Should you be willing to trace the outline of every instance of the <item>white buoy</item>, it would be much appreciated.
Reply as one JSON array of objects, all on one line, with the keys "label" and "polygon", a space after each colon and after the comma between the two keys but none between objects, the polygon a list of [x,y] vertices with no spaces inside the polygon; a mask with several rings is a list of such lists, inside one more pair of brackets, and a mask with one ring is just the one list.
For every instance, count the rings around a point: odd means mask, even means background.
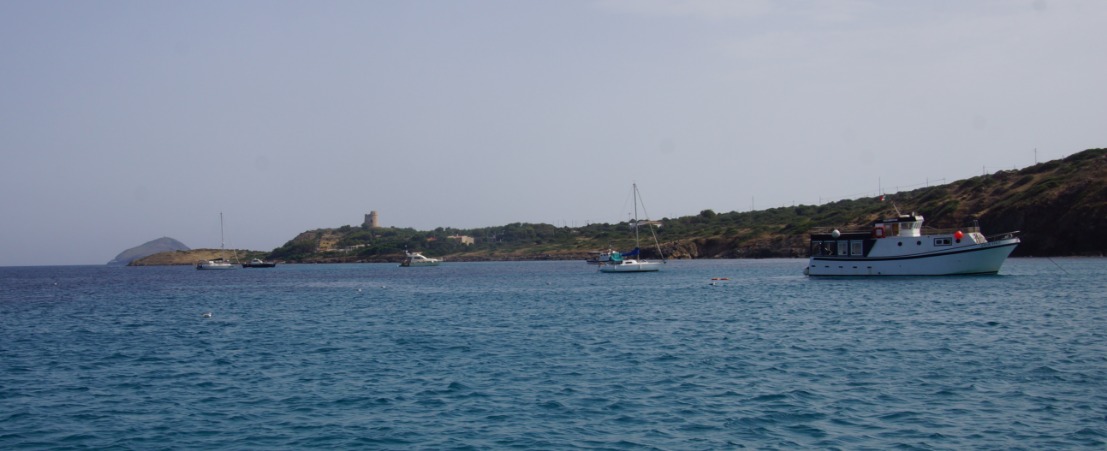
[{"label": "white buoy", "polygon": [[838,229],[834,229],[831,234],[833,238],[839,238],[841,234],[841,233]]},{"label": "white buoy", "polygon": [[203,319],[204,318],[211,318],[212,316],[212,312],[206,312],[202,314]]}]

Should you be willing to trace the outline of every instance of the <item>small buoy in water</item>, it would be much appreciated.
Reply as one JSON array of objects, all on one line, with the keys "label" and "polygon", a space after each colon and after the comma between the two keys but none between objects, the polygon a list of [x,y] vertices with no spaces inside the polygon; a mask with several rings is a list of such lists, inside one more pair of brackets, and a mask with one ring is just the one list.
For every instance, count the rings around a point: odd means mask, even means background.
[{"label": "small buoy in water", "polygon": [[203,319],[204,318],[211,318],[212,316],[212,312],[206,312],[202,314]]},{"label": "small buoy in water", "polygon": [[362,290],[363,289],[359,288],[358,287],[357,292],[361,293],[359,292],[362,292]]}]

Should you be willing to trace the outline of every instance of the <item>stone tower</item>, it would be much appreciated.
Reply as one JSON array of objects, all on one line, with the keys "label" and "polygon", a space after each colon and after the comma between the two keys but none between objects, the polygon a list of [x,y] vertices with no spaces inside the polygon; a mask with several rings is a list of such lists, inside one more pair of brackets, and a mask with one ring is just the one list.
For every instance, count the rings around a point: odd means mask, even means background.
[{"label": "stone tower", "polygon": [[378,213],[375,211],[371,211],[370,213],[365,215],[364,225],[370,228],[379,228],[379,222]]}]

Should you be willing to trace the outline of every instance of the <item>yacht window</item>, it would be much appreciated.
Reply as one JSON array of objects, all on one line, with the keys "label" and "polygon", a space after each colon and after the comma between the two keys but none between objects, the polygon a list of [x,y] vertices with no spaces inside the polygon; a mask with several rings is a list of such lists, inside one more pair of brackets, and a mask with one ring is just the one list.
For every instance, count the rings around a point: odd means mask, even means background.
[{"label": "yacht window", "polygon": [[834,241],[812,241],[812,255],[824,256],[833,255],[837,252],[834,251]]},{"label": "yacht window", "polygon": [[851,248],[851,255],[863,255],[863,241],[858,240],[854,240],[850,242]]},{"label": "yacht window", "polygon": [[841,256],[849,255],[849,251],[848,242],[840,242],[838,248],[838,255],[843,255]]},{"label": "yacht window", "polygon": [[952,242],[950,238],[935,238],[934,241],[934,246],[951,246]]}]

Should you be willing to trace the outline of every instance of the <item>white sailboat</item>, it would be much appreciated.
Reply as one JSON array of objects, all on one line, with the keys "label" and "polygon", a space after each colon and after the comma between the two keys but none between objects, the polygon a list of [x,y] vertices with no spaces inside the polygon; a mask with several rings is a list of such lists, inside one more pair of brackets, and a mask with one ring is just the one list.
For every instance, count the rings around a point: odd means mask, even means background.
[{"label": "white sailboat", "polygon": [[214,260],[203,261],[196,264],[196,270],[228,270],[237,268],[237,266],[228,261],[225,255],[225,248],[223,230],[223,215],[220,211],[221,250],[221,258]]},{"label": "white sailboat", "polygon": [[[636,183],[633,186],[634,208],[634,219],[631,226],[634,231],[635,243],[635,249],[629,253],[611,252],[608,261],[600,263],[599,271],[607,273],[622,273],[655,272],[660,270],[664,257],[652,226],[658,222],[646,220],[638,221],[639,192]],[[663,258],[661,262],[643,260],[638,258],[640,253],[639,238],[639,226],[649,226],[658,254]],[[643,204],[643,214],[645,209]]]}]

